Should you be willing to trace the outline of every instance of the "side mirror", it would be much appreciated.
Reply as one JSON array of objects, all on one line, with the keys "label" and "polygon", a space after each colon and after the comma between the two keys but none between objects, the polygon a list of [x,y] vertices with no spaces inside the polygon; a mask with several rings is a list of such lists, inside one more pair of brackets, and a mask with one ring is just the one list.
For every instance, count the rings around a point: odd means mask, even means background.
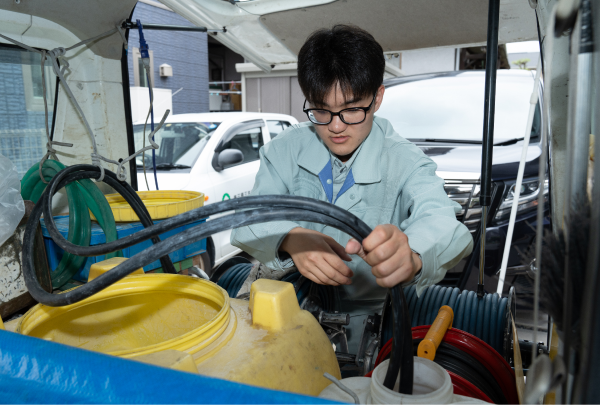
[{"label": "side mirror", "polygon": [[228,167],[242,163],[244,159],[244,155],[240,150],[236,149],[225,149],[214,156],[215,158],[212,163],[214,169],[219,172]]}]

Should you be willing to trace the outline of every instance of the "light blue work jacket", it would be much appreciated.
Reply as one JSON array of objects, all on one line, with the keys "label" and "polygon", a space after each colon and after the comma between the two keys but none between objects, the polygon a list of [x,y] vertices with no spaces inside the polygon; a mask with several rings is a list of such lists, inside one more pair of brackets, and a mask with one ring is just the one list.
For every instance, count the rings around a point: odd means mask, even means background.
[{"label": "light blue work jacket", "polygon": [[[372,129],[358,153],[342,187],[334,200],[330,153],[309,121],[288,128],[260,150],[260,166],[251,195],[291,194],[330,202],[351,212],[373,228],[381,224],[394,224],[407,235],[411,249],[421,255],[423,266],[417,282],[417,293],[421,292],[426,286],[439,282],[446,272],[472,251],[473,239],[467,227],[455,218],[461,207],[449,199],[444,189],[444,181],[435,174],[437,165],[416,146],[396,133],[388,120],[375,117]],[[293,265],[292,259],[281,260],[278,254],[280,244],[290,230],[299,226],[318,231],[332,237],[344,247],[351,237],[334,228],[319,224],[306,222],[279,221],[236,228],[232,233],[231,244],[245,251],[270,268],[285,269]],[[387,291],[378,285],[369,265],[356,255],[351,262],[346,263],[354,273],[351,285],[337,287],[340,302],[381,302]]]}]

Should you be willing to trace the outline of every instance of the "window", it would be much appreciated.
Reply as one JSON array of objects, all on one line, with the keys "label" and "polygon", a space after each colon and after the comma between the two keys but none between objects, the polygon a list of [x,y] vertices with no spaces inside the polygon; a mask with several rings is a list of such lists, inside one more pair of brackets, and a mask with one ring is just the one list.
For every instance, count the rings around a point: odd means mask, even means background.
[{"label": "window", "polygon": [[291,125],[289,122],[285,121],[267,121],[268,128],[270,135],[271,139],[274,139],[280,133]]},{"label": "window", "polygon": [[[18,47],[0,45],[0,153],[10,159],[16,166],[21,177],[27,170],[41,159],[46,154],[46,133],[44,121],[45,117],[43,99],[43,91],[41,69],[41,55],[35,52],[31,52]],[[57,81],[51,67],[51,63],[47,59],[45,66],[46,91],[48,107],[48,125],[51,129],[54,112],[54,103]]]},{"label": "window", "polygon": [[223,149],[238,149],[244,154],[244,160],[239,164],[243,164],[259,160],[259,150],[264,144],[261,128],[260,127],[247,130],[236,135],[230,141],[225,144]]},{"label": "window", "polygon": [[[199,123],[193,122],[191,123],[167,123],[156,133],[154,138],[159,147],[155,154],[157,170],[189,169],[193,166],[213,133],[220,124],[215,122]],[[134,132],[135,146],[136,150],[142,149],[143,145],[143,131],[144,125],[134,125]],[[152,167],[152,150],[145,151],[145,164],[146,168]],[[138,167],[142,167],[143,163],[142,153],[136,157],[136,163]],[[151,132],[149,123],[145,131],[146,141],[145,145],[149,146],[147,138]]]},{"label": "window", "polygon": [[[132,51],[134,80],[134,85],[137,87],[148,87],[148,77],[143,65],[139,48],[134,47]],[[154,68],[153,51],[149,49],[150,63],[150,69],[151,75],[150,79],[153,86],[154,86]]]},{"label": "window", "polygon": [[[441,75],[417,80],[408,79],[396,85],[392,84],[387,87],[383,101],[376,115],[389,120],[396,131],[402,136],[409,139],[432,139],[452,141],[459,140],[481,143],[482,133],[485,77],[481,72],[466,71],[450,76]],[[511,71],[498,72],[496,91],[494,130],[494,142],[498,143],[523,137],[523,130],[527,123],[533,80],[531,72],[517,72]],[[532,130],[539,132],[540,117],[538,114]]]}]

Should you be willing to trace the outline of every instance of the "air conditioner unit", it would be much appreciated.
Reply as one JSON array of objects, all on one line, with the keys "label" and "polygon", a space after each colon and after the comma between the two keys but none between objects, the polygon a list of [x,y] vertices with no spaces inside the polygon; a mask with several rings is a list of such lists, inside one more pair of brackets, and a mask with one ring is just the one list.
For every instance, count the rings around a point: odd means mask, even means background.
[{"label": "air conditioner unit", "polygon": [[165,64],[160,65],[159,69],[161,78],[162,77],[172,77],[173,75],[173,71],[172,66],[169,65],[165,63]]}]

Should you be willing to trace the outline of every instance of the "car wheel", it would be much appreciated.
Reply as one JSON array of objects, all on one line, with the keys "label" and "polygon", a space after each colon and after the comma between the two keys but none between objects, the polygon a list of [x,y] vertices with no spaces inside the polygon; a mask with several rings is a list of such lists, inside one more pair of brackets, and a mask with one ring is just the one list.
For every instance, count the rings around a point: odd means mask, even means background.
[{"label": "car wheel", "polygon": [[212,273],[212,262],[209,253],[206,251],[199,255],[195,256],[193,260],[193,265],[203,270],[206,274],[210,276]]}]

